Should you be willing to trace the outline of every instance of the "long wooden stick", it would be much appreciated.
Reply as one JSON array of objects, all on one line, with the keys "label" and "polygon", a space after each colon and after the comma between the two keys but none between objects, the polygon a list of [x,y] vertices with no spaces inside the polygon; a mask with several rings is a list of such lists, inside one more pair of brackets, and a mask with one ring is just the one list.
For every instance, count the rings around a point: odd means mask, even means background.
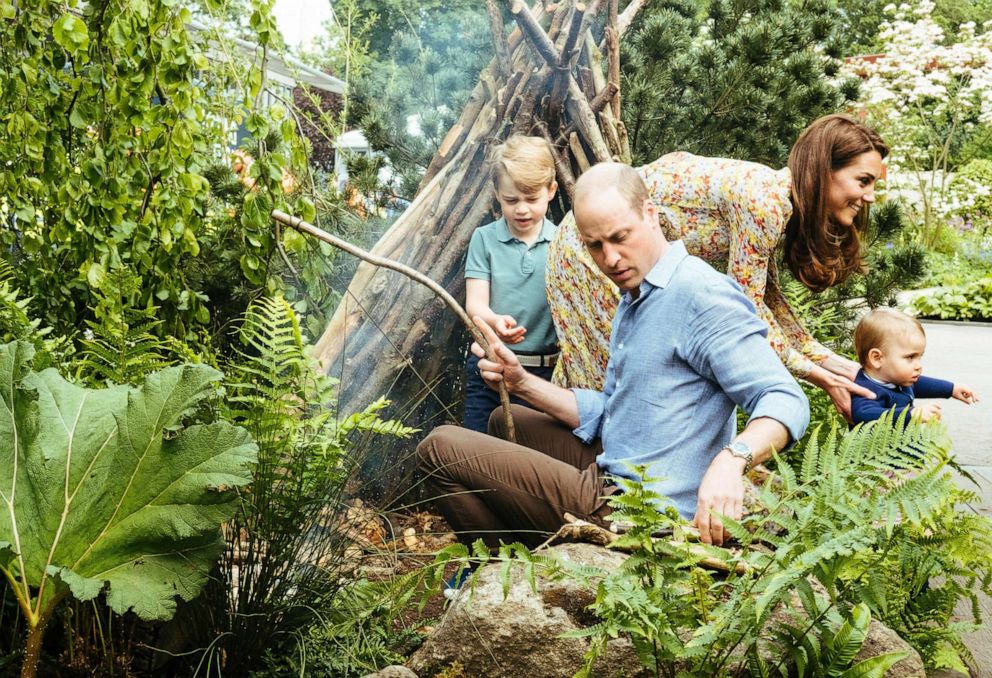
[{"label": "long wooden stick", "polygon": [[[485,350],[487,358],[493,362],[498,362],[493,349],[460,304],[439,284],[424,274],[396,261],[370,253],[299,218],[274,209],[270,216],[276,221],[318,239],[376,266],[393,270],[425,286],[441,298],[463,323],[472,335],[474,340]],[[500,380],[498,388],[509,442],[516,442],[515,429],[510,408],[509,395],[504,382]]]}]

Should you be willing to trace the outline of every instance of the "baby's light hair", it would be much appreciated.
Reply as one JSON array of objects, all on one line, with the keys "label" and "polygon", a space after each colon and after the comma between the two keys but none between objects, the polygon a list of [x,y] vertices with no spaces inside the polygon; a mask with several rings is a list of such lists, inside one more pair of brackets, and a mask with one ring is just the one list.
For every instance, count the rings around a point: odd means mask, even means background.
[{"label": "baby's light hair", "polygon": [[925,332],[920,322],[915,318],[895,309],[884,307],[880,307],[871,310],[862,317],[856,328],[854,336],[855,347],[859,363],[863,366],[867,363],[868,353],[873,349],[882,349],[887,341],[896,333],[907,336],[916,331],[925,337]]},{"label": "baby's light hair", "polygon": [[498,189],[500,180],[505,176],[520,190],[529,194],[536,193],[542,188],[550,187],[555,180],[556,172],[551,147],[544,138],[514,134],[494,150],[492,160],[494,166],[493,177],[494,186]]}]

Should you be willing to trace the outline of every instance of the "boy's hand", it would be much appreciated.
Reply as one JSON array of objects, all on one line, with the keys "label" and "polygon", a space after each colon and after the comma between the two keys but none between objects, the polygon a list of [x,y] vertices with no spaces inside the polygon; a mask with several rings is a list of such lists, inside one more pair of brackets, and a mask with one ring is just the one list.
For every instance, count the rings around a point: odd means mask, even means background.
[{"label": "boy's hand", "polygon": [[923,405],[914,406],[911,411],[912,417],[920,420],[925,423],[931,420],[938,421],[941,416],[940,406],[935,403],[927,403]]},{"label": "boy's hand", "polygon": [[967,404],[973,404],[979,402],[979,399],[972,389],[964,385],[960,385],[956,384],[953,389],[952,397]]},{"label": "boy's hand", "polygon": [[509,315],[497,315],[493,327],[497,335],[504,343],[513,344],[523,341],[527,329],[521,326],[519,328],[515,319]]},{"label": "boy's hand", "polygon": [[482,333],[493,349],[497,362],[492,362],[485,357],[485,352],[477,342],[473,342],[471,349],[474,355],[480,358],[479,363],[480,374],[486,383],[495,390],[500,381],[504,381],[510,393],[526,379],[529,374],[520,364],[515,354],[501,342],[492,328],[480,316],[474,316],[472,320]]}]

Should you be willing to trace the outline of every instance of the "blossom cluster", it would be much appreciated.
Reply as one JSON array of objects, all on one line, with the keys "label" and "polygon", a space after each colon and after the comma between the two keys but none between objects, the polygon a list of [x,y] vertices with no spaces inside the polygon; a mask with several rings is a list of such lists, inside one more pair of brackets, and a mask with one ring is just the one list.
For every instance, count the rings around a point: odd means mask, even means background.
[{"label": "blossom cluster", "polygon": [[879,28],[880,54],[848,60],[844,74],[862,77],[862,112],[887,140],[892,152],[888,162],[889,192],[909,203],[926,222],[966,210],[973,197],[968,191],[951,190],[955,183],[949,173],[950,151],[954,140],[972,131],[976,125],[992,125],[992,21],[980,27],[972,23],[962,24],[955,35],[949,36],[933,19],[934,1],[918,0],[913,4],[888,5],[884,10],[889,17]]}]

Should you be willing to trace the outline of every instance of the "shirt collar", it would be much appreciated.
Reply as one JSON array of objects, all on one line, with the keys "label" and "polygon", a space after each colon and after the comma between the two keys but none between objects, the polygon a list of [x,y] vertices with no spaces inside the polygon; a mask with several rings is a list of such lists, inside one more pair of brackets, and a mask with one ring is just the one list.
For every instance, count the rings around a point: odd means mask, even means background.
[{"label": "shirt collar", "polygon": [[[497,222],[497,239],[501,242],[507,243],[519,239],[511,233],[505,218],[501,217]],[[550,243],[555,231],[555,224],[546,218],[543,221],[540,233],[534,243],[545,241]]]},{"label": "shirt collar", "polygon": [[899,388],[896,384],[889,382],[884,382],[877,379],[873,377],[866,372],[863,372],[865,377],[869,380],[883,387],[887,388],[891,390],[898,390]]},{"label": "shirt collar", "polygon": [[[639,287],[639,297],[642,297],[653,288],[665,288],[671,281],[680,263],[689,256],[683,241],[671,242],[668,250],[651,269],[642,281]],[[625,296],[629,296],[628,292]]]}]

